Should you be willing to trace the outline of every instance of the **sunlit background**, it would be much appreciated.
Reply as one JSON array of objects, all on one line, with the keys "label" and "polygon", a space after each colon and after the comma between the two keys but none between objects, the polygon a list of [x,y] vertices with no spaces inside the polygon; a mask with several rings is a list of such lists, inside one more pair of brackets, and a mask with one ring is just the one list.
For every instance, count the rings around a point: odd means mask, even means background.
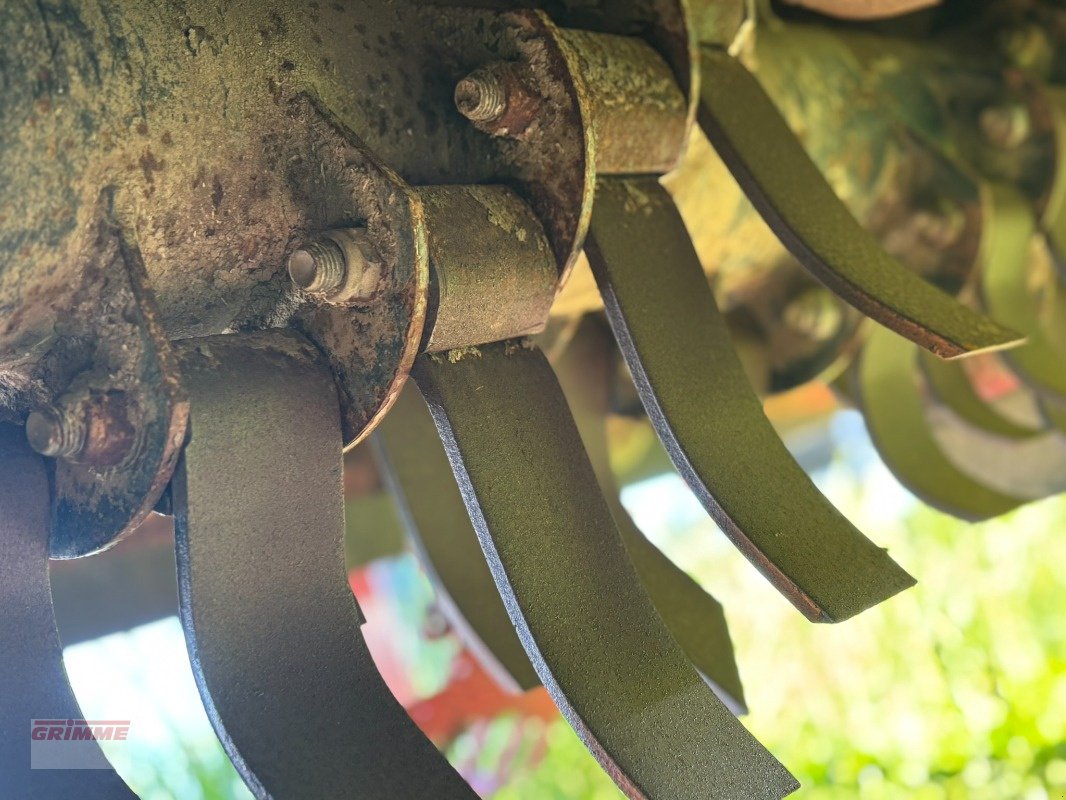
[{"label": "sunlit background", "polygon": [[[925,508],[900,487],[876,457],[857,413],[838,412],[827,425],[832,457],[814,473],[819,486],[846,515],[919,580],[919,586],[839,626],[811,626],[753,570],[715,527],[678,477],[664,474],[627,487],[622,499],[646,534],[725,605],[751,712],[744,723],[803,782],[797,798],[1041,800],[1066,798],[1066,498],[1051,499],[982,525],[965,524]],[[353,579],[370,622],[364,631],[394,692],[482,795],[500,800],[606,800],[621,796],[539,691],[518,701],[485,688],[483,677],[433,607],[433,592],[411,555],[378,560]],[[178,621],[170,619],[66,649],[67,668],[86,717],[130,718],[132,725],[129,743],[104,743],[123,776],[144,800],[251,797],[224,755],[199,701]],[[291,747],[314,747],[314,742],[293,741]]]}]

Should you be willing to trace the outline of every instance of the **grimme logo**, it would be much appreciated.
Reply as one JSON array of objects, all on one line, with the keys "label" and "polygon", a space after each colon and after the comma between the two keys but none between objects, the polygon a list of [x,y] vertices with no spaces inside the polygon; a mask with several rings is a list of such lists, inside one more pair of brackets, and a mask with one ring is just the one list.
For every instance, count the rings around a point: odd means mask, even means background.
[{"label": "grimme logo", "polygon": [[102,741],[117,742],[127,742],[131,724],[129,720],[43,719],[32,719],[30,728],[30,752],[32,769],[111,769],[110,764],[97,743]]},{"label": "grimme logo", "polygon": [[113,720],[109,721],[97,720],[69,719],[67,720],[31,720],[31,739],[36,741],[45,740],[55,741],[102,740],[126,741],[131,723],[127,720]]}]

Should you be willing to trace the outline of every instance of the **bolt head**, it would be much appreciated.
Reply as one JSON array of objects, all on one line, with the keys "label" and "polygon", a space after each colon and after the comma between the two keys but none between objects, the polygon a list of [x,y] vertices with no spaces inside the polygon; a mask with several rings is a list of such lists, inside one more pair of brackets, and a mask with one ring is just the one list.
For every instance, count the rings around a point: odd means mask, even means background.
[{"label": "bolt head", "polygon": [[990,107],[983,110],[979,117],[979,123],[982,133],[987,141],[997,147],[1005,149],[1016,148],[1028,139],[1030,132],[1030,118],[1028,109],[1022,105],[1011,105],[1000,107]]},{"label": "bolt head", "polygon": [[815,342],[827,342],[839,332],[845,320],[844,312],[837,298],[827,290],[821,287],[812,287],[802,292],[790,301],[783,311],[783,320],[787,326],[797,333]]}]

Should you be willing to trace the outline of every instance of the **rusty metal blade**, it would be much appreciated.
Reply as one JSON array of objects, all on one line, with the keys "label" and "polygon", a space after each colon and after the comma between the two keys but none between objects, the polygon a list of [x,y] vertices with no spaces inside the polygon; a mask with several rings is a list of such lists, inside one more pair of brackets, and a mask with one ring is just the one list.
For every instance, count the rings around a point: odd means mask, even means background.
[{"label": "rusty metal blade", "polygon": [[311,345],[293,334],[277,333],[214,337],[185,343],[183,371],[191,403],[191,435],[174,480],[180,609],[198,686],[219,739],[245,781],[258,798],[472,798],[477,797],[413,723],[385,685],[358,630],[362,618],[347,583],[343,556],[342,441],[338,400],[329,370]]},{"label": "rusty metal blade", "polygon": [[515,341],[419,358],[412,373],[429,405],[499,591],[544,686],[600,764],[630,798],[681,800],[715,798],[781,798],[797,788],[795,781],[740,724],[697,675],[657,615],[628,558],[555,377],[540,351]]},{"label": "rusty metal blade", "polygon": [[946,359],[1020,344],[1023,336],[969,309],[907,269],[887,252],[855,219],[833,191],[754,76],[737,59],[714,47],[701,49],[702,79],[698,118],[703,131],[759,213],[804,268],[851,305],[883,325]]},{"label": "rusty metal blade", "polygon": [[84,768],[55,768],[73,766],[69,760],[31,768],[31,720],[59,720],[64,729],[67,720],[82,720],[83,716],[64,671],[61,643],[57,632],[48,573],[48,557],[51,505],[49,483],[43,459],[27,447],[23,428],[0,424],[0,654],[0,797],[57,800],[76,797],[91,800],[111,800],[137,797],[111,768],[95,740],[70,742],[78,751],[64,754],[66,759],[77,758]]},{"label": "rusty metal blade", "polygon": [[957,469],[945,456],[938,446],[929,429],[917,383],[917,351],[914,346],[882,329],[873,329],[853,374],[855,392],[870,434],[882,458],[903,485],[929,505],[961,518],[976,521],[998,516],[1020,505],[1024,501],[990,489]]},{"label": "rusty metal blade", "polygon": [[747,380],[682,221],[665,190],[652,178],[621,180],[601,179],[586,247],[613,330],[650,418],[676,467],[720,527],[763,574],[813,622],[842,621],[912,585],[915,581],[827,501],[780,442]]},{"label": "rusty metal blade", "polygon": [[610,407],[609,389],[612,372],[612,339],[603,322],[587,317],[581,324],[567,349],[555,364],[555,370],[613,518],[643,586],[670,632],[693,664],[722,701],[736,714],[747,713],[743,690],[722,605],[656,547],[637,526],[622,503],[610,462],[605,421]]}]

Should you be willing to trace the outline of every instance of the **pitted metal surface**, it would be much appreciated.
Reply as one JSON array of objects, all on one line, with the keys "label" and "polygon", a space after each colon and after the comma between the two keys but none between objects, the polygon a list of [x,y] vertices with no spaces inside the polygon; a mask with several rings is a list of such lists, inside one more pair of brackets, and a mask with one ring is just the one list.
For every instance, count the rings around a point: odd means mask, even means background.
[{"label": "pitted metal surface", "polygon": [[446,186],[418,188],[426,214],[432,271],[429,302],[430,312],[422,349],[432,352],[537,333],[543,329],[560,279],[555,258],[542,225],[527,204],[507,186]]},{"label": "pitted metal surface", "polygon": [[[53,326],[78,306],[83,288],[75,255],[95,247],[90,219],[100,188],[109,186],[112,218],[124,238],[141,253],[168,337],[181,338],[296,323],[331,354],[346,409],[345,434],[355,440],[387,408],[421,331],[425,251],[419,240],[419,213],[382,165],[417,183],[510,183],[539,211],[560,266],[565,269],[579,252],[592,192],[591,137],[580,122],[579,99],[552,23],[543,14],[392,4],[325,4],[312,10],[292,2],[216,4],[201,0],[177,7],[85,0],[51,10],[20,0],[0,12],[0,29],[21,72],[5,71],[5,102],[0,110],[0,177],[5,192],[0,220],[0,304],[10,315],[0,334],[0,366],[10,405],[25,407],[51,386],[42,371]],[[310,233],[352,224],[364,224],[386,268],[375,302],[341,311],[316,308],[289,285],[284,267],[288,250]],[[472,128],[453,107],[452,92],[458,79],[480,63],[502,58],[527,62],[544,100],[541,115],[522,141],[494,138]]]},{"label": "pitted metal surface", "polygon": [[598,174],[666,173],[676,166],[685,148],[689,131],[688,102],[667,62],[650,45],[638,38],[565,29],[560,31],[560,37],[572,54],[572,61],[586,88],[584,112],[593,132],[595,147],[595,166]]},{"label": "pitted metal surface", "polygon": [[94,286],[85,286],[79,313],[57,324],[50,357],[60,362],[78,353],[79,359],[69,361],[63,379],[53,373],[51,383],[63,387],[65,401],[78,408],[105,397],[116,411],[102,419],[88,435],[101,453],[118,440],[126,446],[113,461],[59,459],[54,462],[54,509],[50,550],[52,558],[76,558],[101,550],[134,530],[149,515],[171,478],[186,433],[188,404],[180,383],[176,358],[159,320],[159,314],[138,250],[124,239],[106,216],[107,197],[101,197],[94,226],[97,239],[83,256],[90,274],[103,278]]}]

